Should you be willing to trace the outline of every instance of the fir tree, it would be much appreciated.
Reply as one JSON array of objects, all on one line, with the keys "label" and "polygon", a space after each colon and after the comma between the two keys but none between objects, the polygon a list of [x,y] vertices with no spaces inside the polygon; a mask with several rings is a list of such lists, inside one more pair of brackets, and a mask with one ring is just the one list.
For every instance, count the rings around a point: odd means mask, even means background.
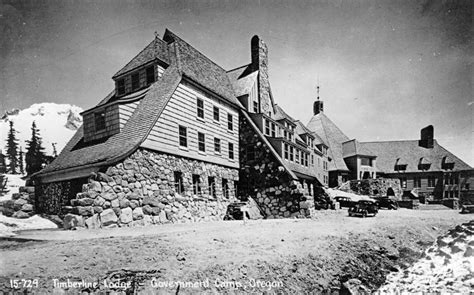
[{"label": "fir tree", "polygon": [[18,154],[17,149],[18,151],[18,145],[17,141],[16,136],[15,137],[16,132],[13,127],[13,123],[14,122],[10,121],[10,129],[7,138],[7,149],[6,153],[9,164],[8,165],[8,172],[12,174],[16,174],[17,173],[18,163]]},{"label": "fir tree", "polygon": [[23,154],[24,154],[21,147],[20,146],[19,157],[19,169],[21,174],[24,174],[24,159]]},{"label": "fir tree", "polygon": [[58,156],[56,148],[56,144],[58,143],[52,143],[53,151],[53,158],[56,158]]},{"label": "fir tree", "polygon": [[30,175],[42,169],[42,165],[45,163],[46,157],[44,150],[42,146],[42,140],[39,134],[39,130],[38,130],[34,121],[33,121],[31,129],[32,131],[32,135],[31,140],[27,141],[27,150],[25,155],[26,169],[27,174]]},{"label": "fir tree", "polygon": [[4,156],[1,150],[0,151],[0,173],[6,173],[7,171],[7,166],[5,160],[5,154]]},{"label": "fir tree", "polygon": [[7,185],[8,179],[4,174],[0,174],[0,196],[2,196],[7,193],[8,193]]}]

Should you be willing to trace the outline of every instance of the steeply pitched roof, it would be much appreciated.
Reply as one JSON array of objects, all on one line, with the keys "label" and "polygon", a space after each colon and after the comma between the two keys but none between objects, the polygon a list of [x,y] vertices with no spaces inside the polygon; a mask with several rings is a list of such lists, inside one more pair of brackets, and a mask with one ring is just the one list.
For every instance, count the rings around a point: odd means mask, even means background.
[{"label": "steeply pitched roof", "polygon": [[241,67],[227,72],[228,75],[233,87],[236,98],[243,95],[249,94],[257,81],[258,74],[258,70],[255,71],[243,76],[246,69],[250,65],[246,65]]},{"label": "steeply pitched roof", "polygon": [[[164,38],[169,43],[169,58],[170,66],[164,71],[163,76],[149,87],[134,112],[120,132],[104,140],[91,145],[83,144],[83,131],[82,126],[75,134],[57,158],[44,169],[40,171],[39,175],[53,173],[64,169],[77,168],[89,165],[110,165],[124,158],[136,150],[145,139],[156,122],[183,77],[195,82],[238,107],[242,107],[233,94],[233,90],[226,72],[195,49],[175,35],[167,30]],[[100,104],[110,100],[113,95],[109,94]],[[147,56],[143,51],[133,60],[138,61],[141,54]],[[149,51],[150,44],[144,51]]]},{"label": "steeply pitched roof", "polygon": [[349,171],[343,159],[342,144],[350,139],[322,112],[318,114],[313,116],[307,125],[308,129],[316,133],[323,141],[327,143],[329,156],[333,160],[329,162],[329,171],[337,171],[335,170]]},{"label": "steeply pitched roof", "polygon": [[356,155],[361,156],[376,157],[376,154],[370,150],[367,146],[362,145],[355,139],[348,141],[342,143],[343,153],[343,158],[349,157],[356,156]]},{"label": "steeply pitched roof", "polygon": [[170,60],[167,43],[162,40],[158,38],[156,38],[152,41],[139,53],[129,62],[112,77],[115,78],[132,70],[138,67],[154,60],[158,59],[170,65]]},{"label": "steeply pitched roof", "polygon": [[417,165],[420,164],[420,159],[423,158],[423,163],[430,163],[431,165],[427,171],[443,171],[442,166],[443,158],[448,157],[454,164],[453,170],[459,170],[470,169],[471,167],[453,154],[440,145],[434,139],[434,145],[432,149],[420,147],[417,140],[407,140],[403,141],[364,142],[359,144],[370,149],[377,155],[376,165],[379,170],[386,173],[391,173],[398,172],[394,170],[398,158],[400,157],[399,164],[407,164],[407,169],[403,172],[420,172]]}]

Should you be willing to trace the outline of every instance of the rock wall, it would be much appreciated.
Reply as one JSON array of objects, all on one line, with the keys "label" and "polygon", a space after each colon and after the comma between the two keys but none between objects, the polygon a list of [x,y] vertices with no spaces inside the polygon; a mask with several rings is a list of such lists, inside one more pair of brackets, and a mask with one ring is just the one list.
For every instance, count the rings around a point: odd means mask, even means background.
[{"label": "rock wall", "polygon": [[35,191],[34,187],[19,187],[19,193],[12,194],[12,199],[4,201],[0,204],[0,210],[5,216],[17,218],[27,218],[35,214],[35,207],[34,203],[35,197]]},{"label": "rock wall", "polygon": [[256,132],[245,117],[241,117],[240,124],[240,150],[241,168],[239,174],[240,183],[239,190],[239,195],[244,198],[249,196],[253,198],[264,212],[267,218],[296,217],[308,217],[312,214],[310,208],[314,208],[314,203],[308,192],[308,184],[294,180],[271,152],[270,149]]},{"label": "rock wall", "polygon": [[[203,162],[145,150],[138,150],[122,162],[92,176],[75,199],[71,200],[70,205],[63,207],[65,229],[84,225],[88,228],[134,226],[153,224],[222,220],[226,212],[227,206],[230,202],[235,201],[234,182],[238,181],[238,170]],[[182,176],[182,193],[178,194],[175,188],[175,172],[180,172]],[[199,189],[202,193],[194,194],[193,175],[198,175],[200,180]],[[215,177],[215,196],[209,194],[209,186],[208,177]],[[226,178],[229,187],[228,194],[224,194],[222,182]]]},{"label": "rock wall", "polygon": [[375,179],[353,180],[347,182],[342,185],[339,189],[347,192],[353,192],[358,194],[374,196],[380,196],[378,197],[387,196],[390,187],[393,191],[395,200],[401,200],[402,198],[403,192],[401,188],[399,179],[385,178],[379,178]]}]

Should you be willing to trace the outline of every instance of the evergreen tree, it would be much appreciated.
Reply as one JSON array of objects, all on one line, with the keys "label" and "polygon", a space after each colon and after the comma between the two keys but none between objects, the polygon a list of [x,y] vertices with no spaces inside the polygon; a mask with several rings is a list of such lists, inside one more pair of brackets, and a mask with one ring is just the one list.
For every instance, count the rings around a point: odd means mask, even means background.
[{"label": "evergreen tree", "polygon": [[17,173],[18,163],[18,154],[17,149],[18,151],[18,145],[17,141],[16,136],[15,137],[16,132],[13,127],[13,123],[14,122],[10,121],[10,129],[7,138],[7,151],[6,151],[9,164],[8,165],[8,172],[12,174],[16,174]]},{"label": "evergreen tree", "polygon": [[24,154],[21,147],[20,146],[19,157],[19,170],[21,174],[24,174],[24,159],[23,154]]},{"label": "evergreen tree", "polygon": [[6,173],[7,171],[7,166],[5,160],[5,154],[4,156],[1,150],[0,151],[0,173]]},{"label": "evergreen tree", "polygon": [[33,121],[31,129],[32,131],[32,135],[31,140],[27,141],[27,150],[25,155],[26,169],[27,174],[29,175],[38,171],[42,169],[42,166],[46,159],[46,156],[44,152],[44,148],[42,146],[42,140],[39,134],[39,130],[38,130],[34,121]]},{"label": "evergreen tree", "polygon": [[7,184],[8,180],[6,176],[4,174],[0,174],[0,196],[2,196],[7,193],[8,193]]},{"label": "evergreen tree", "polygon": [[56,144],[58,143],[52,143],[53,151],[53,158],[56,158],[58,156],[56,148]]}]

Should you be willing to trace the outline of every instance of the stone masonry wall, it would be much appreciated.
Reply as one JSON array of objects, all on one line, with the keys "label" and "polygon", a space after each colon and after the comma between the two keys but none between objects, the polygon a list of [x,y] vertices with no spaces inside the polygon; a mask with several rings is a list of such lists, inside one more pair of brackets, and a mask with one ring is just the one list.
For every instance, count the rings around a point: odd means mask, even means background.
[{"label": "stone masonry wall", "polygon": [[[70,206],[62,207],[65,214],[64,223],[65,228],[71,228],[83,226],[88,228],[134,226],[141,226],[150,224],[173,223],[222,220],[229,203],[235,201],[234,182],[238,180],[238,170],[203,162],[145,150],[138,150],[122,162],[106,169],[105,173],[100,172],[89,179],[88,183],[83,186],[83,191],[77,195],[76,199],[71,200]],[[184,191],[179,195],[175,190],[174,172],[181,172]],[[193,194],[193,175],[200,175],[201,194]],[[215,198],[209,194],[208,177],[215,177]],[[224,197],[222,185],[222,179],[228,179],[229,195]]]},{"label": "stone masonry wall", "polygon": [[19,193],[12,193],[12,199],[0,202],[0,210],[5,216],[17,218],[27,218],[35,214],[35,209],[34,202],[35,198],[34,187],[27,186],[29,187],[19,187]]},{"label": "stone masonry wall", "polygon": [[403,192],[401,188],[399,179],[385,178],[379,178],[375,179],[353,180],[344,183],[340,188],[341,190],[366,195],[383,197],[381,196],[387,196],[387,192],[390,187],[393,190],[395,195],[394,197],[397,201],[402,199]]},{"label": "stone masonry wall", "polygon": [[288,173],[271,152],[269,148],[255,131],[245,117],[242,117],[240,121],[240,151],[241,167],[239,175],[239,196],[245,200],[248,197],[252,197],[264,212],[267,218],[298,217],[306,217],[310,216],[310,208],[315,208],[309,197],[307,185],[291,178]]}]

